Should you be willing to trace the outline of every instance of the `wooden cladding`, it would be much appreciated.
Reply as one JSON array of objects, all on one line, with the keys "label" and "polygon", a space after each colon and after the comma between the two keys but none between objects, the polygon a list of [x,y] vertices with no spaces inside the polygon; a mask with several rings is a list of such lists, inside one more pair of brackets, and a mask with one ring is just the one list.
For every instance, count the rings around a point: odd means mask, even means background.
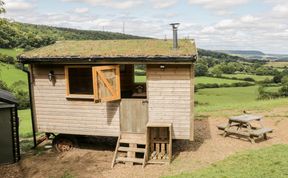
[{"label": "wooden cladding", "polygon": [[101,66],[93,67],[93,76],[94,100],[103,102],[110,101],[120,100],[121,99],[120,78],[120,69],[119,65],[113,65],[109,66]]},{"label": "wooden cladding", "polygon": [[[90,99],[94,98],[94,102],[102,102],[113,101],[121,99],[120,84],[120,69],[119,65],[111,65],[107,66],[97,66],[93,67],[89,66],[65,66],[66,91],[66,98],[77,98]],[[91,85],[87,84],[91,83]],[[86,96],[93,96],[89,97]]]}]

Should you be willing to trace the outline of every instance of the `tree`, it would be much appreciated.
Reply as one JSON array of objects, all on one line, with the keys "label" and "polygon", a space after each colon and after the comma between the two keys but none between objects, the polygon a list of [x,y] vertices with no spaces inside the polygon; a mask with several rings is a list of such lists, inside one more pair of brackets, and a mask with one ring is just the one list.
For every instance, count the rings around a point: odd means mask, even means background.
[{"label": "tree", "polygon": [[284,85],[288,85],[288,75],[284,76],[283,76],[281,80],[281,83]]},{"label": "tree", "polygon": [[223,73],[223,71],[221,69],[221,65],[217,65],[213,67],[211,71],[212,75],[216,76],[217,77],[221,77]]},{"label": "tree", "polygon": [[196,76],[203,76],[207,75],[208,71],[208,66],[202,63],[197,63],[195,68],[195,72]]},{"label": "tree", "polygon": [[3,13],[7,12],[6,11],[3,6],[4,6],[5,3],[1,0],[0,1],[0,14]]}]

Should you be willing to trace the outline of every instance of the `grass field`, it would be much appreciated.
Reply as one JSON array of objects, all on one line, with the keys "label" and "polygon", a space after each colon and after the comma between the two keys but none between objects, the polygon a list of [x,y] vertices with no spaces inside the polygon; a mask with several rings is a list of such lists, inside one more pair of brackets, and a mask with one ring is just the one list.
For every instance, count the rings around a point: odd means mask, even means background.
[{"label": "grass field", "polygon": [[4,81],[9,86],[11,86],[13,83],[18,81],[21,80],[25,82],[25,85],[18,86],[22,88],[19,89],[22,89],[26,91],[28,90],[27,78],[27,74],[24,72],[14,67],[14,65],[7,64],[3,63],[0,63],[0,80]]},{"label": "grass field", "polygon": [[32,132],[31,117],[30,109],[25,109],[27,110],[19,110],[19,133],[21,138],[27,137],[31,137],[32,136]]},{"label": "grass field", "polygon": [[6,49],[0,48],[0,53],[10,56],[14,57],[15,59],[16,57],[16,56],[22,53],[23,51],[24,50],[20,48],[10,49]]},{"label": "grass field", "polygon": [[284,98],[271,100],[257,100],[258,94],[258,86],[252,86],[250,87],[243,87],[221,88],[205,89],[199,90],[196,94],[195,98],[198,103],[195,109],[197,114],[208,112],[214,112],[214,114],[221,114],[220,110],[221,111],[226,110],[232,110],[232,109],[241,111],[246,110],[258,109],[261,110],[266,109],[270,109],[277,106],[282,106],[288,104],[288,98]]},{"label": "grass field", "polygon": [[146,81],[146,76],[135,76],[135,82],[138,83],[145,83]]},{"label": "grass field", "polygon": [[264,66],[270,66],[278,68],[284,68],[286,65],[288,68],[288,61],[286,62],[277,62],[273,61],[275,62],[269,62]]},{"label": "grass field", "polygon": [[196,84],[215,84],[213,83],[222,84],[230,84],[234,83],[243,82],[243,81],[232,80],[228,79],[217,78],[211,77],[196,77],[195,82],[196,80]]},{"label": "grass field", "polygon": [[288,177],[288,163],[287,159],[288,155],[288,145],[275,145],[270,147],[257,150],[253,150],[235,154],[235,155],[229,157],[224,160],[203,169],[201,169],[192,173],[184,173],[180,175],[174,176],[170,177],[177,178],[185,178],[189,177],[198,178],[270,178],[274,177],[281,178]]},{"label": "grass field", "polygon": [[274,77],[272,76],[263,76],[248,74],[223,74],[224,77],[228,77],[230,78],[235,77],[239,79],[250,78],[252,78],[256,81],[262,81],[266,79],[266,78],[271,79]]}]

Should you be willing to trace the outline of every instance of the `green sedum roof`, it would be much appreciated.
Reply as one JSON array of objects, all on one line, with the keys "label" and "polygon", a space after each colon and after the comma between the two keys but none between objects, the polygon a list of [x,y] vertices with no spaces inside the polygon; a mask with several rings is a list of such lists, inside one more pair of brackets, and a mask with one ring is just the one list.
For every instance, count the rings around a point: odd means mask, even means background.
[{"label": "green sedum roof", "polygon": [[179,40],[179,48],[176,50],[172,49],[173,44],[173,40],[160,40],[146,39],[144,40],[106,40],[84,41],[61,41],[49,46],[44,47],[27,52],[26,52],[18,57],[21,60],[30,59],[53,58],[76,58],[74,57],[83,58],[103,58],[108,57],[113,58],[122,57],[131,57],[135,58],[140,57],[144,58],[146,57],[150,58],[165,57],[180,57],[178,58],[185,57],[193,57],[197,55],[197,52],[194,40]]}]

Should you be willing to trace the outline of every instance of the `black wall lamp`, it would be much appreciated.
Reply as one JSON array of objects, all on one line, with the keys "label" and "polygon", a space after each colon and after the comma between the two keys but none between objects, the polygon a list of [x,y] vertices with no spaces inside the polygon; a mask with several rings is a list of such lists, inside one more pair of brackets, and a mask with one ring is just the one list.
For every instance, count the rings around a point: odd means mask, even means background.
[{"label": "black wall lamp", "polygon": [[55,76],[54,71],[50,71],[48,74],[48,78],[50,82],[53,81],[55,81]]},{"label": "black wall lamp", "polygon": [[165,65],[160,65],[160,68],[163,72],[165,69]]}]

